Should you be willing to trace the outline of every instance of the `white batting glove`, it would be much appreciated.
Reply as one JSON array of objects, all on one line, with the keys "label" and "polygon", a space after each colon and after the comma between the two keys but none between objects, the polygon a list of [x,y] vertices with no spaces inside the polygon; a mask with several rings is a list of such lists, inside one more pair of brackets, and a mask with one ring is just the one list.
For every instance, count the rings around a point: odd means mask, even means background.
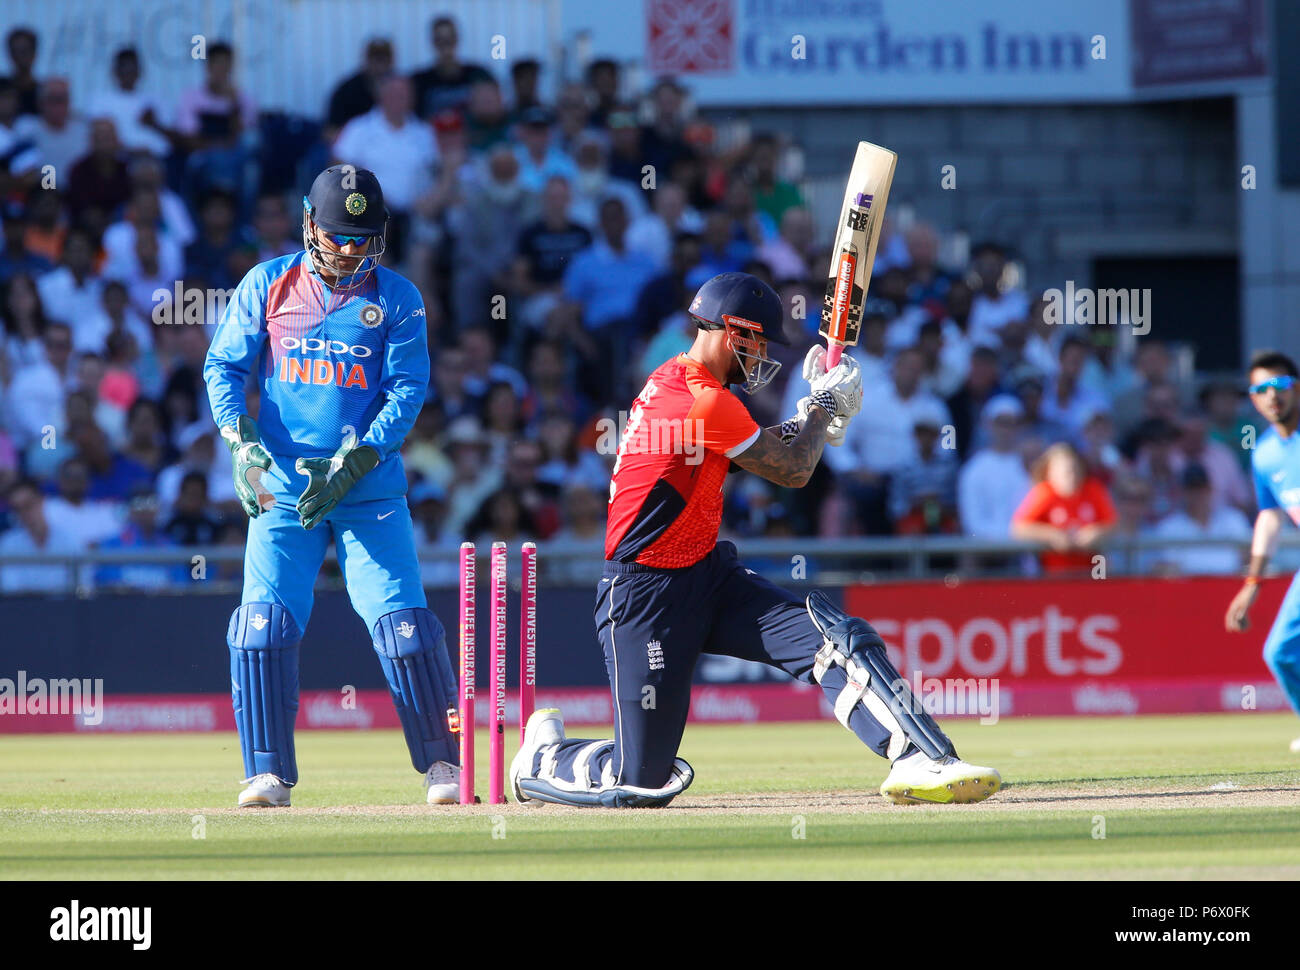
[{"label": "white batting glove", "polygon": [[825,374],[825,360],[827,349],[824,345],[814,344],[805,357],[802,368],[802,377],[810,384],[818,377]]},{"label": "white batting glove", "polygon": [[[836,403],[836,417],[852,418],[861,409],[862,397],[861,370],[857,362],[851,357],[846,355],[841,357],[840,362],[828,372],[822,373],[811,380],[810,385],[814,394],[820,391],[828,391],[834,396]],[[804,361],[807,368],[812,354]]]},{"label": "white batting glove", "polygon": [[[846,416],[837,416],[832,419],[827,426],[826,439],[827,443],[837,447],[843,444],[850,418]],[[807,418],[808,411],[812,404],[811,396],[806,396],[798,401],[797,408],[798,416],[797,420],[801,429]]]}]

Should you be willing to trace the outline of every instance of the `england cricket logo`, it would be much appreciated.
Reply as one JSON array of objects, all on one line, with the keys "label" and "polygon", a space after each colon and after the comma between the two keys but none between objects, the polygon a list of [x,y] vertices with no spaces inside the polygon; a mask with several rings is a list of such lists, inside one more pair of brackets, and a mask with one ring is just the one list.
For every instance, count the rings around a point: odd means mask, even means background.
[{"label": "england cricket logo", "polygon": [[664,669],[664,664],[663,653],[660,640],[652,640],[647,643],[647,650],[649,666],[649,670],[660,670]]}]

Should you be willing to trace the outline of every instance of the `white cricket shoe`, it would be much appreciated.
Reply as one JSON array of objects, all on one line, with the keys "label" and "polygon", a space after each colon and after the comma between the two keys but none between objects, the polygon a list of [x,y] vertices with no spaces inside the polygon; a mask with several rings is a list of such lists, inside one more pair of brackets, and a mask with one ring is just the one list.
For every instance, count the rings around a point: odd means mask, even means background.
[{"label": "white cricket shoe", "polygon": [[530,717],[526,725],[523,743],[510,764],[510,778],[515,800],[521,803],[531,800],[521,790],[518,783],[521,774],[527,769],[531,770],[532,761],[536,753],[540,748],[555,744],[565,739],[563,719],[560,709],[538,709]]},{"label": "white cricket shoe", "polygon": [[425,785],[427,793],[426,799],[428,804],[458,804],[459,800],[461,773],[460,767],[444,761],[435,761],[426,772]]},{"label": "white cricket shoe", "polygon": [[263,773],[243,780],[249,786],[241,792],[238,801],[238,807],[245,808],[290,807],[290,789],[279,777],[269,773]]},{"label": "white cricket shoe", "polygon": [[1290,752],[1300,754],[1300,736],[1290,743]]},{"label": "white cricket shoe", "polygon": [[992,768],[970,765],[954,756],[948,756],[936,762],[918,751],[894,762],[890,773],[880,789],[882,795],[899,804],[932,803],[968,803],[981,801],[1001,789],[1000,774]]}]

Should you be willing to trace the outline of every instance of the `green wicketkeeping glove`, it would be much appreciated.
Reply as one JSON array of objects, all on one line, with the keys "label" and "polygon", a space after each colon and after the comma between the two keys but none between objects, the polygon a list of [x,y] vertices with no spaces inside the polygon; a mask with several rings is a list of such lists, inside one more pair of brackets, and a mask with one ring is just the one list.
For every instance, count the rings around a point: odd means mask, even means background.
[{"label": "green wicketkeeping glove", "polygon": [[256,423],[252,418],[242,414],[235,425],[221,429],[221,436],[227,443],[233,456],[233,474],[235,489],[240,502],[247,514],[253,519],[274,505],[274,496],[261,485],[261,476],[271,465],[271,458],[261,443]]},{"label": "green wicketkeeping glove", "polygon": [[309,530],[321,521],[339,502],[361,477],[373,469],[381,459],[376,449],[367,445],[358,446],[355,433],[350,432],[337,452],[330,458],[298,458],[294,465],[298,473],[309,476],[309,484],[298,499],[297,506],[302,525]]}]

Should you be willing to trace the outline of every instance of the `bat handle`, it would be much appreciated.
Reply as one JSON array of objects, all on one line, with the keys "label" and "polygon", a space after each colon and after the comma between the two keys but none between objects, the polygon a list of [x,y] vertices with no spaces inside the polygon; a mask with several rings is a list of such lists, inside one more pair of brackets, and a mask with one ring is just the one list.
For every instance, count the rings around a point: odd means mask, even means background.
[{"label": "bat handle", "polygon": [[828,372],[838,365],[843,349],[843,345],[834,341],[828,341],[828,346],[825,361],[826,371]]}]

